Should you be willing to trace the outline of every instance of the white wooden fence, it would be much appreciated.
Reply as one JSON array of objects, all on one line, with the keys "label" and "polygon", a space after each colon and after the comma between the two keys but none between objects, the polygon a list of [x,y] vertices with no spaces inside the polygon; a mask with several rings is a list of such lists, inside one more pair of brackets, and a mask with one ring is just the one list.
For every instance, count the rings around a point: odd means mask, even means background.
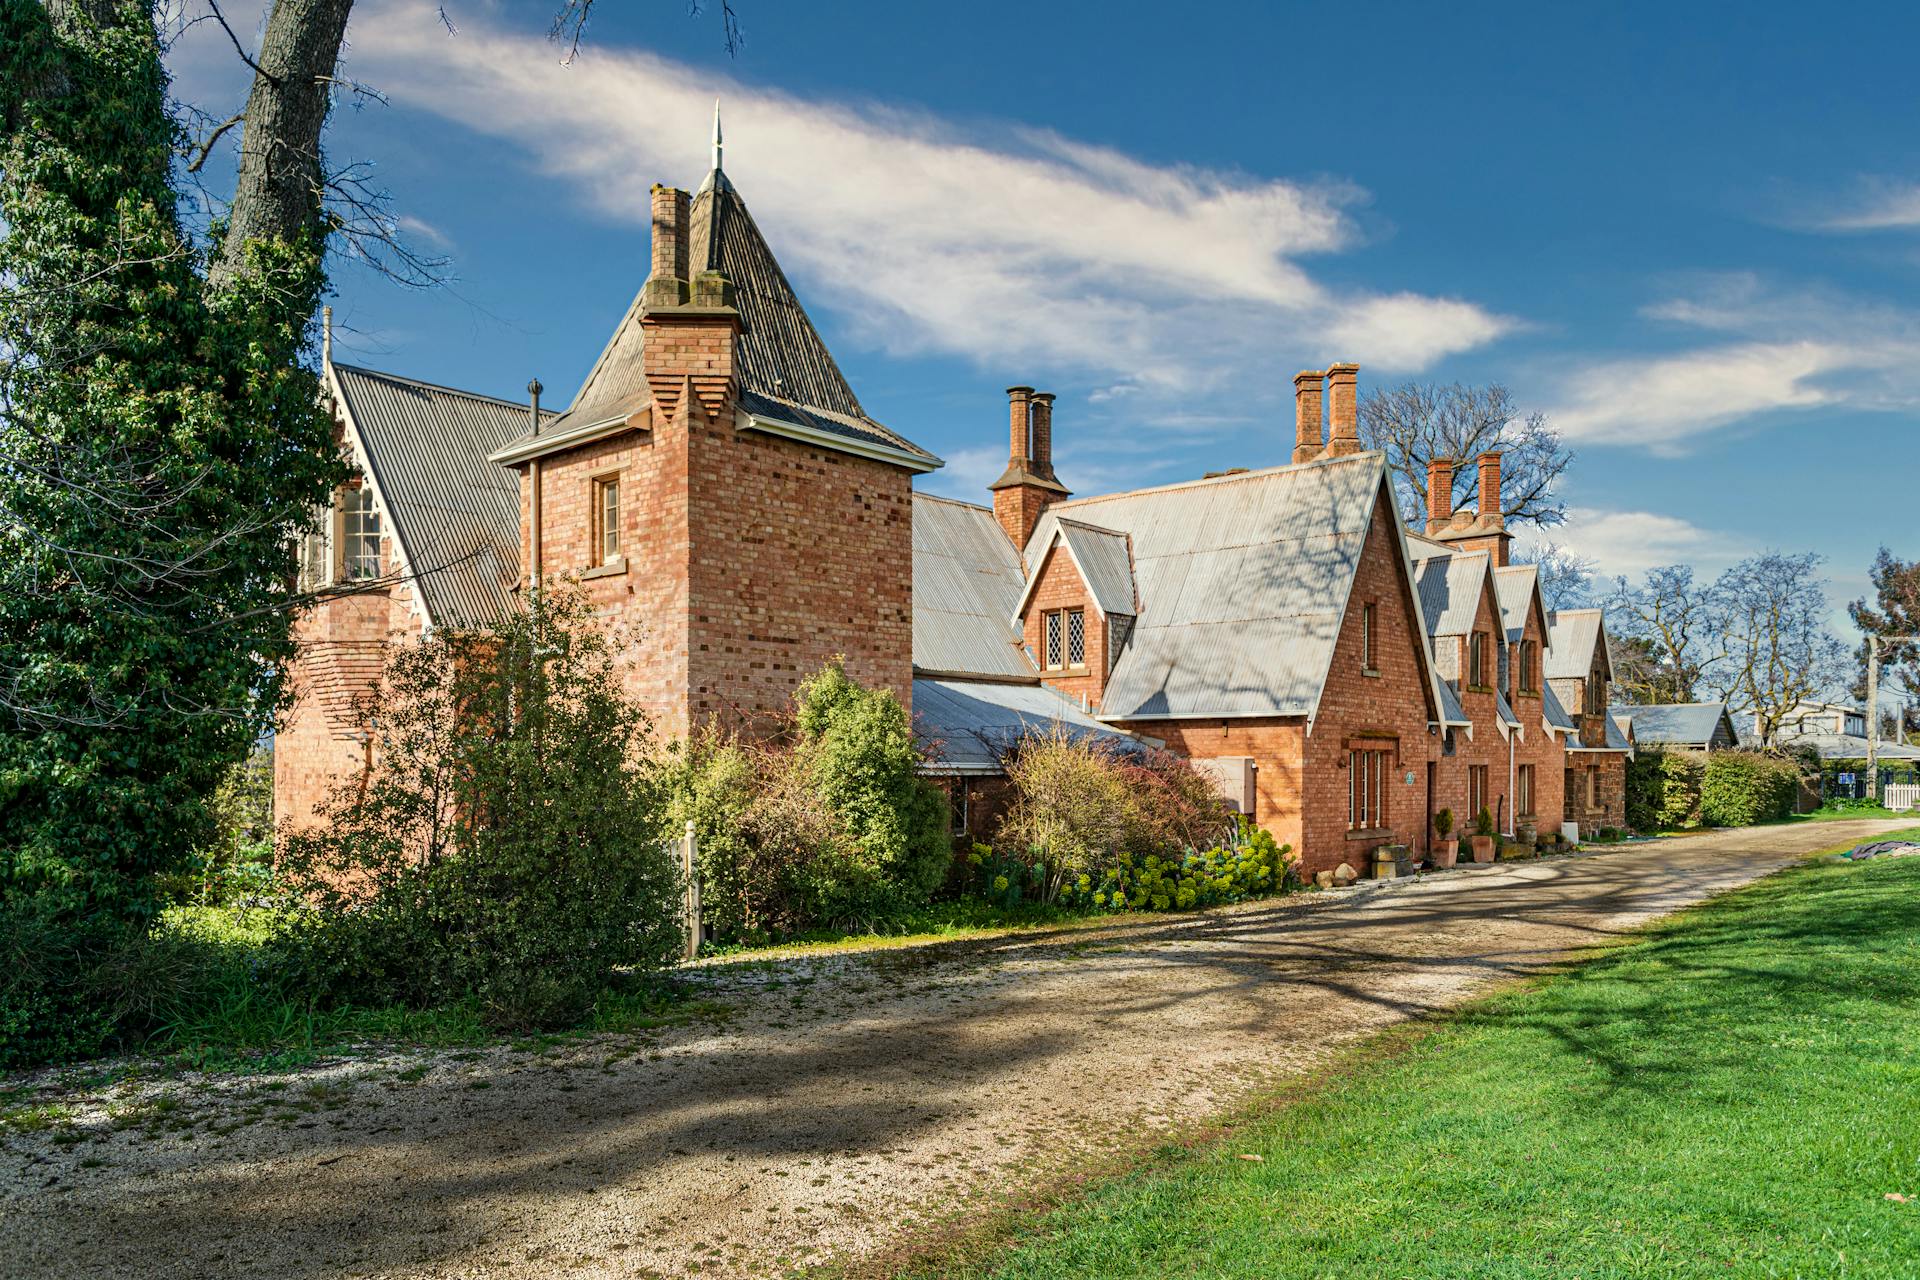
[{"label": "white wooden fence", "polygon": [[696,842],[694,821],[687,820],[682,837],[670,842],[670,847],[677,855],[683,878],[682,920],[683,924],[683,959],[690,960],[696,957],[702,940],[702,911],[701,892],[695,856]]},{"label": "white wooden fence", "polygon": [[1920,807],[1920,784],[1889,784],[1883,789],[1885,806],[1891,810],[1906,810]]}]

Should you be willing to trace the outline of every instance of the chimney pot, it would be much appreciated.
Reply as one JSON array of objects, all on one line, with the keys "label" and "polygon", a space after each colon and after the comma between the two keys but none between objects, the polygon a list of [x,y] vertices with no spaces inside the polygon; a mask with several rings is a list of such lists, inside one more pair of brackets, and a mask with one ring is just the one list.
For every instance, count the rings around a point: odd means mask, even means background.
[{"label": "chimney pot", "polygon": [[688,194],[683,190],[656,184],[651,191],[652,232],[650,272],[646,287],[646,303],[650,306],[684,305],[689,295],[689,242],[690,204]]},{"label": "chimney pot", "polygon": [[1009,401],[1010,450],[1009,465],[1015,468],[1023,467],[1030,457],[1031,411],[1033,388],[1026,386],[1014,386],[1007,389]]},{"label": "chimney pot", "polygon": [[1489,450],[1478,456],[1479,486],[1478,513],[1482,523],[1503,527],[1504,523],[1501,501],[1501,453],[1496,450]]},{"label": "chimney pot", "polygon": [[1327,395],[1329,403],[1330,435],[1326,450],[1328,456],[1346,456],[1362,452],[1357,425],[1357,363],[1343,362],[1330,365],[1327,374]]},{"label": "chimney pot", "polygon": [[1054,479],[1054,473],[1051,458],[1051,441],[1052,407],[1056,398],[1053,393],[1035,392],[1031,402],[1031,460],[1035,473],[1047,479]]},{"label": "chimney pot", "polygon": [[1294,382],[1296,390],[1296,441],[1291,460],[1296,464],[1310,462],[1320,455],[1323,442],[1323,383],[1325,375],[1322,371],[1304,370],[1295,375]]},{"label": "chimney pot", "polygon": [[1447,526],[1453,514],[1452,493],[1454,474],[1454,464],[1451,458],[1435,458],[1429,461],[1427,483],[1428,532],[1433,533]]}]

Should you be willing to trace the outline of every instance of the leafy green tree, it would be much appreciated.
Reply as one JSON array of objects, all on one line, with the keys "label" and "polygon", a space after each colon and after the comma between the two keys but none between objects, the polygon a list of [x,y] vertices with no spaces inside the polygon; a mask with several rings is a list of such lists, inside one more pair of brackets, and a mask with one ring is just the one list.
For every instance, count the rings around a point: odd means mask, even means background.
[{"label": "leafy green tree", "polygon": [[236,265],[214,286],[207,274],[216,243],[195,243],[178,219],[172,166],[181,138],[165,107],[166,84],[151,6],[136,1],[84,4],[0,0],[0,500],[0,914],[58,929],[80,955],[149,923],[160,902],[158,872],[177,866],[209,833],[208,799],[229,763],[242,759],[272,721],[291,648],[286,603],[294,534],[341,475],[330,428],[302,355],[322,283],[319,217],[290,237],[220,245]]}]

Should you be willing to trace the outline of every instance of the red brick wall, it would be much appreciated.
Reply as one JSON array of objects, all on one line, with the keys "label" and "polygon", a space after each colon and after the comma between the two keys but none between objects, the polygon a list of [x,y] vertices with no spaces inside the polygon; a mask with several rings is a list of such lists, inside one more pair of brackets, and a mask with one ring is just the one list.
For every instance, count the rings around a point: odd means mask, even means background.
[{"label": "red brick wall", "polygon": [[1490,584],[1484,587],[1471,625],[1485,636],[1486,686],[1471,686],[1470,640],[1443,636],[1436,643],[1460,647],[1460,702],[1474,729],[1471,738],[1463,731],[1454,731],[1454,755],[1436,754],[1434,812],[1444,807],[1453,811],[1455,837],[1464,839],[1472,832],[1477,814],[1471,803],[1470,769],[1474,766],[1486,767],[1488,788],[1484,802],[1503,831],[1512,817],[1509,802],[1509,742],[1498,720],[1497,700],[1493,690],[1498,675],[1498,652],[1505,631]]},{"label": "red brick wall", "polygon": [[[1376,506],[1312,733],[1306,739],[1303,868],[1308,874],[1346,861],[1366,875],[1373,847],[1394,842],[1424,851],[1427,826],[1426,763],[1439,754],[1439,739],[1427,730],[1434,715],[1425,686],[1425,637],[1419,629],[1391,514],[1383,497]],[[1369,745],[1386,739],[1398,744],[1386,802],[1388,821],[1381,834],[1359,835],[1348,832],[1348,751],[1364,737]],[[1376,604],[1375,676],[1362,669],[1362,604]]]},{"label": "red brick wall", "polygon": [[1534,659],[1533,692],[1520,689],[1520,644],[1510,646],[1509,669],[1509,700],[1522,726],[1522,736],[1514,745],[1515,764],[1532,764],[1534,772],[1533,812],[1514,814],[1515,826],[1530,825],[1541,835],[1557,835],[1564,811],[1564,771],[1567,758],[1562,737],[1545,728],[1542,694],[1545,633],[1544,618],[1536,604],[1529,606],[1522,639],[1531,642]]},{"label": "red brick wall", "polygon": [[[1076,700],[1084,698],[1097,710],[1106,684],[1108,632],[1104,617],[1098,612],[1070,553],[1057,544],[1046,556],[1038,570],[1037,581],[1022,620],[1024,642],[1040,665],[1046,661],[1045,636],[1045,614],[1050,611],[1077,608],[1085,611],[1085,664],[1054,672],[1043,672],[1043,682]],[[1062,631],[1063,659],[1066,634]]]},{"label": "red brick wall", "polygon": [[[1566,755],[1567,768],[1571,775],[1565,798],[1566,819],[1579,824],[1581,837],[1589,838],[1602,826],[1625,827],[1624,796],[1626,759],[1621,752],[1573,752]],[[1587,805],[1586,770],[1599,769],[1600,803],[1596,806]]]},{"label": "red brick wall", "polygon": [[1303,761],[1305,738],[1305,719],[1274,717],[1218,720],[1143,720],[1123,722],[1121,728],[1163,741],[1169,751],[1191,758],[1250,757],[1257,763],[1254,822],[1270,831],[1277,840],[1297,850],[1303,848]]},{"label": "red brick wall", "polygon": [[[274,817],[276,826],[311,826],[319,802],[340,785],[363,775],[368,756],[357,701],[378,686],[391,644],[419,639],[423,618],[413,606],[413,588],[407,583],[385,590],[323,600],[300,613],[293,623],[299,654],[288,676],[293,703],[276,727],[274,746]],[[383,562],[390,574],[402,566],[389,521],[383,544]]]}]

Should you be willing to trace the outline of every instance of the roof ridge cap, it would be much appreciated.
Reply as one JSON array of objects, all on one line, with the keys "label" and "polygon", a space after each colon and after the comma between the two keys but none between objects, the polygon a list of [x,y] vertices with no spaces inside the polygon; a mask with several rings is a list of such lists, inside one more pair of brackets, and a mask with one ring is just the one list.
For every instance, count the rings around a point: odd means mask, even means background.
[{"label": "roof ridge cap", "polygon": [[992,515],[992,508],[981,504],[929,492],[914,491],[912,496],[915,501],[924,499],[962,507]]},{"label": "roof ridge cap", "polygon": [[1377,465],[1384,456],[1379,450],[1370,451],[1333,458],[1317,459],[1312,463],[1282,464],[1221,475],[1174,482],[1064,500],[1050,505],[1050,509],[1078,506],[1151,493],[1162,493],[1190,487],[1213,486],[1267,479],[1279,475],[1296,473],[1319,467],[1330,467],[1361,462]]},{"label": "roof ridge cap", "polygon": [[[407,384],[526,411],[530,408],[527,402],[477,392],[362,366],[332,361],[330,366],[337,371],[342,370],[366,376]],[[559,417],[559,410],[543,410],[543,417]]]}]

